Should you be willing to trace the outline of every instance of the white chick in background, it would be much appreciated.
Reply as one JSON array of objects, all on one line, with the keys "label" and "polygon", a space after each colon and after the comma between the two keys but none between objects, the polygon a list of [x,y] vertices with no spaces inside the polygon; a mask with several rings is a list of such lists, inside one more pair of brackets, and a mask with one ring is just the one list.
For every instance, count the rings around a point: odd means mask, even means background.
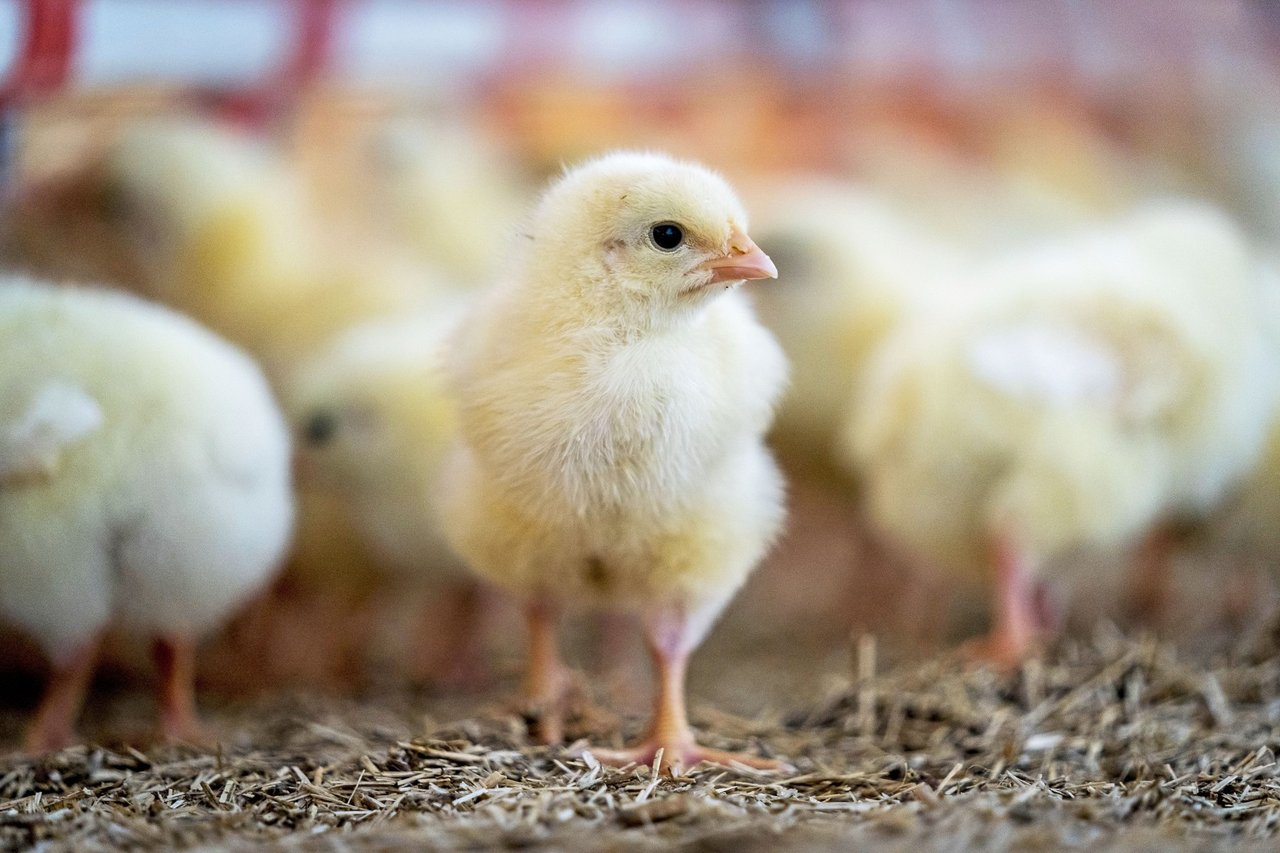
[{"label": "white chick in background", "polygon": [[951,282],[963,259],[960,251],[913,225],[882,197],[841,181],[795,178],[761,195],[760,209],[766,211],[754,229],[776,259],[782,259],[779,286],[752,294],[762,320],[777,336],[793,365],[793,378],[780,406],[774,432],[781,445],[807,461],[817,457],[827,465],[854,388],[868,361],[892,332],[932,302],[937,289]]},{"label": "white chick in background", "polygon": [[[351,325],[423,309],[441,288],[429,270],[389,255],[364,253],[359,243],[323,239],[317,217],[296,174],[260,140],[214,124],[189,118],[139,122],[127,128],[80,168],[24,192],[10,216],[17,225],[15,250],[36,269],[70,272],[121,285],[187,313],[256,356],[277,391],[285,391],[292,373]],[[358,649],[338,650],[360,626],[337,630],[338,613],[356,621],[356,601],[365,599],[381,577],[343,498],[309,483],[298,491],[298,524],[287,574],[249,618],[254,627],[237,625],[235,645],[245,648],[211,670],[240,691],[290,678],[313,684],[322,680],[350,681],[362,674]],[[245,668],[236,661],[236,655],[257,654],[264,645],[275,649],[262,667]]]},{"label": "white chick in background", "polygon": [[[1210,541],[1220,546],[1225,545],[1262,570],[1262,574],[1276,575],[1276,556],[1280,551],[1280,526],[1275,522],[1280,516],[1280,411],[1271,409],[1265,446],[1257,462],[1234,495],[1207,526]],[[1260,313],[1264,327],[1264,342],[1269,354],[1267,361],[1273,372],[1280,370],[1280,256],[1273,249],[1262,263],[1262,291]],[[1238,605],[1243,612],[1254,608],[1256,595],[1247,595]],[[1276,381],[1272,392],[1280,395],[1280,381]],[[1243,584],[1247,588],[1255,578],[1246,577]]]},{"label": "white chick in background", "polygon": [[477,582],[447,546],[437,520],[442,462],[456,435],[456,416],[442,364],[444,342],[464,307],[460,301],[422,315],[367,323],[349,330],[297,372],[284,399],[296,436],[299,476],[318,487],[328,489],[338,496],[382,566],[400,582],[396,594],[426,587],[434,599],[443,599],[444,613],[415,632],[421,642],[409,667],[419,679],[457,682],[473,679],[479,668],[477,627],[483,601]]},{"label": "white chick in background", "polygon": [[68,743],[94,668],[101,635],[112,624],[153,640],[160,677],[161,728],[168,738],[193,738],[199,733],[194,700],[194,642],[265,584],[286,549],[292,519],[287,428],[260,371],[245,355],[184,317],[121,293],[48,286],[11,278],[0,283],[0,618],[37,639],[53,664],[53,676],[27,735],[28,748],[45,751]]},{"label": "white chick in background", "polygon": [[494,251],[494,236],[513,232],[534,193],[513,165],[514,155],[475,127],[443,120],[413,122],[403,119],[382,126],[371,142],[372,176],[370,193],[380,218],[387,222],[401,243],[452,280],[467,285],[489,284],[499,272],[505,253]]},{"label": "white chick in background", "polygon": [[1044,621],[1037,608],[1035,582],[1044,579],[1047,560],[1075,546],[1115,547],[1131,541],[1165,518],[1207,511],[1249,467],[1259,452],[1271,397],[1258,315],[1258,275],[1238,227],[1212,207],[1169,201],[1148,207],[1112,224],[1015,251],[975,271],[977,296],[943,303],[887,345],[846,428],[847,463],[865,479],[871,516],[887,531],[940,563],[960,571],[995,577],[994,626],[980,652],[1003,665],[1025,656]]},{"label": "white chick in background", "polygon": [[747,236],[747,215],[727,182],[701,167],[651,154],[613,153],[569,171],[546,192],[535,212],[514,277],[488,294],[461,326],[451,358],[452,384],[458,396],[461,440],[451,458],[444,495],[445,531],[455,548],[479,574],[528,603],[530,637],[526,696],[542,713],[541,737],[558,741],[563,679],[556,650],[555,617],[562,604],[584,604],[638,614],[657,670],[656,706],[647,738],[629,750],[592,752],[605,762],[648,764],[660,750],[664,769],[685,768],[702,761],[776,767],[778,763],[698,746],[686,717],[684,688],[687,659],[775,537],[784,519],[782,478],[762,440],[786,374],[785,357],[736,289],[745,280],[776,277],[774,264]]}]

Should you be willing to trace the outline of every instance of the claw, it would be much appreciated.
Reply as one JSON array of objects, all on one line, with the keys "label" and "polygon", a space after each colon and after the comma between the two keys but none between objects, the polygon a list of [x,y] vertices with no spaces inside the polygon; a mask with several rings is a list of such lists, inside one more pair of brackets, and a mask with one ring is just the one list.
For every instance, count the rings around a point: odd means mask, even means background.
[{"label": "claw", "polygon": [[769,759],[742,753],[714,749],[700,745],[691,738],[664,743],[651,738],[636,746],[622,749],[600,749],[588,746],[578,752],[590,752],[600,763],[618,767],[631,765],[652,766],[657,760],[659,772],[669,776],[678,775],[703,763],[716,765],[732,769],[740,765],[760,772],[792,772],[795,768],[784,761]]}]

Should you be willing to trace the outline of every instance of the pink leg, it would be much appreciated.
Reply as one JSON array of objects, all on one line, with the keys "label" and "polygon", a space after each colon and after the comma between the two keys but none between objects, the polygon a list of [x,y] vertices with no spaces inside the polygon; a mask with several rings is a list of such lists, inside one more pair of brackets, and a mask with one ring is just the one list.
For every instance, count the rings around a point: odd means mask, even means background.
[{"label": "pink leg", "polygon": [[31,753],[50,752],[66,746],[74,740],[74,725],[82,707],[95,668],[102,639],[101,635],[96,635],[72,656],[65,665],[55,666],[44,694],[25,735],[24,748]]},{"label": "pink leg", "polygon": [[966,656],[991,663],[1002,669],[1016,668],[1031,652],[1042,626],[1037,616],[1037,596],[1035,586],[1031,578],[1031,559],[1012,535],[1003,532],[994,538],[991,548],[991,556],[995,577],[994,602],[994,622],[988,634],[981,639],[967,643],[963,650]]},{"label": "pink leg", "polygon": [[419,629],[419,648],[411,668],[411,675],[415,681],[459,687],[476,687],[484,684],[488,675],[480,650],[482,639],[480,627],[484,610],[485,592],[479,585],[471,582],[463,582],[442,591],[443,603],[442,613],[437,620],[424,620]]},{"label": "pink leg", "polygon": [[704,747],[698,744],[686,717],[685,681],[689,655],[701,638],[703,626],[688,618],[682,610],[673,608],[645,621],[645,630],[658,681],[653,716],[647,735],[641,744],[621,750],[589,749],[600,762],[621,766],[633,763],[651,765],[658,752],[662,751],[660,770],[668,774],[674,774],[703,762],[728,766],[739,764],[763,770],[781,770],[789,767],[783,762]]},{"label": "pink leg", "polygon": [[1151,530],[1138,547],[1133,564],[1130,603],[1130,610],[1136,618],[1149,623],[1157,623],[1167,614],[1172,596],[1172,563],[1173,537],[1167,525],[1158,525]]},{"label": "pink leg", "polygon": [[164,637],[156,640],[153,647],[153,654],[159,677],[157,697],[160,716],[160,730],[163,737],[171,741],[199,742],[205,739],[206,734],[198,718],[194,694],[195,672],[195,643],[186,637]]},{"label": "pink leg", "polygon": [[563,738],[564,707],[569,681],[566,669],[559,656],[557,636],[558,611],[545,601],[533,601],[527,607],[528,651],[526,674],[523,691],[527,710],[536,720],[534,735],[543,743],[559,743]]}]

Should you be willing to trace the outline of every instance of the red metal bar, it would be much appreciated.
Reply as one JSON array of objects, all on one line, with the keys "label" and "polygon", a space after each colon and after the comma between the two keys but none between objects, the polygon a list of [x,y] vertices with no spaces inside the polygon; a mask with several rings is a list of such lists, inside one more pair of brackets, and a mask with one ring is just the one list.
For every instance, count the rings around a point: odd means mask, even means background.
[{"label": "red metal bar", "polygon": [[28,0],[23,6],[25,25],[25,38],[22,49],[9,76],[0,87],[0,108],[7,107],[24,96],[42,93],[59,88],[65,84],[69,75],[77,29],[77,16],[80,5],[79,0]]},{"label": "red metal bar", "polygon": [[258,85],[241,91],[207,93],[205,101],[222,119],[243,126],[258,127],[270,121],[280,113],[291,97],[322,74],[331,58],[338,0],[292,0],[294,37],[288,54],[269,78]]},{"label": "red metal bar", "polygon": [[337,0],[294,0],[296,37],[291,54],[278,71],[274,83],[277,88],[291,92],[311,82],[321,75],[330,61],[336,20]]}]

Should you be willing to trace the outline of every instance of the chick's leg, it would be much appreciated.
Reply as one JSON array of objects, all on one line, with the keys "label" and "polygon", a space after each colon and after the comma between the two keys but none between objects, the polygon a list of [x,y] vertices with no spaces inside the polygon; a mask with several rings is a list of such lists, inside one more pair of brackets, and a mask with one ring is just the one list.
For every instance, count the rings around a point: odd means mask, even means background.
[{"label": "chick's leg", "polygon": [[701,639],[718,607],[709,613],[695,613],[691,618],[680,608],[665,609],[645,619],[645,634],[656,671],[657,687],[653,717],[647,735],[641,744],[621,750],[591,749],[592,754],[601,762],[620,766],[632,763],[650,765],[661,750],[660,772],[674,774],[703,762],[728,766],[739,764],[763,770],[780,770],[789,767],[785,763],[744,754],[712,749],[698,744],[686,714],[685,684],[688,658]]},{"label": "chick's leg", "polygon": [[187,637],[163,637],[156,640],[153,647],[153,655],[159,677],[157,701],[159,706],[161,734],[166,740],[196,742],[202,741],[206,735],[197,715],[194,692],[195,674],[195,643]]},{"label": "chick's leg", "polygon": [[1173,535],[1168,525],[1161,524],[1153,528],[1142,541],[1134,555],[1131,578],[1131,588],[1129,608],[1133,616],[1150,624],[1159,624],[1168,612],[1172,596],[1172,575]]},{"label": "chick's leg", "polygon": [[485,685],[490,677],[481,653],[483,638],[483,618],[489,592],[478,584],[464,581],[440,592],[441,612],[423,613],[424,618],[416,630],[417,642],[410,674],[414,681],[429,684],[437,684],[461,688],[477,688]]},{"label": "chick's leg", "polygon": [[102,639],[101,635],[95,635],[92,639],[74,653],[67,662],[55,666],[44,694],[25,735],[24,748],[31,753],[49,752],[67,746],[74,739],[74,725],[81,709],[95,668]]},{"label": "chick's leg", "polygon": [[557,634],[558,611],[544,600],[535,600],[527,606],[528,646],[527,667],[523,691],[527,712],[535,720],[534,735],[543,743],[558,743],[563,739],[564,705],[569,682],[567,671],[559,656]]},{"label": "chick's leg", "polygon": [[1025,659],[1035,644],[1041,627],[1041,621],[1038,615],[1037,593],[1031,575],[1031,558],[1015,537],[1007,532],[995,536],[991,544],[991,559],[995,576],[994,603],[994,623],[986,636],[965,645],[964,652],[968,657],[988,662],[1002,669],[1014,669]]}]

